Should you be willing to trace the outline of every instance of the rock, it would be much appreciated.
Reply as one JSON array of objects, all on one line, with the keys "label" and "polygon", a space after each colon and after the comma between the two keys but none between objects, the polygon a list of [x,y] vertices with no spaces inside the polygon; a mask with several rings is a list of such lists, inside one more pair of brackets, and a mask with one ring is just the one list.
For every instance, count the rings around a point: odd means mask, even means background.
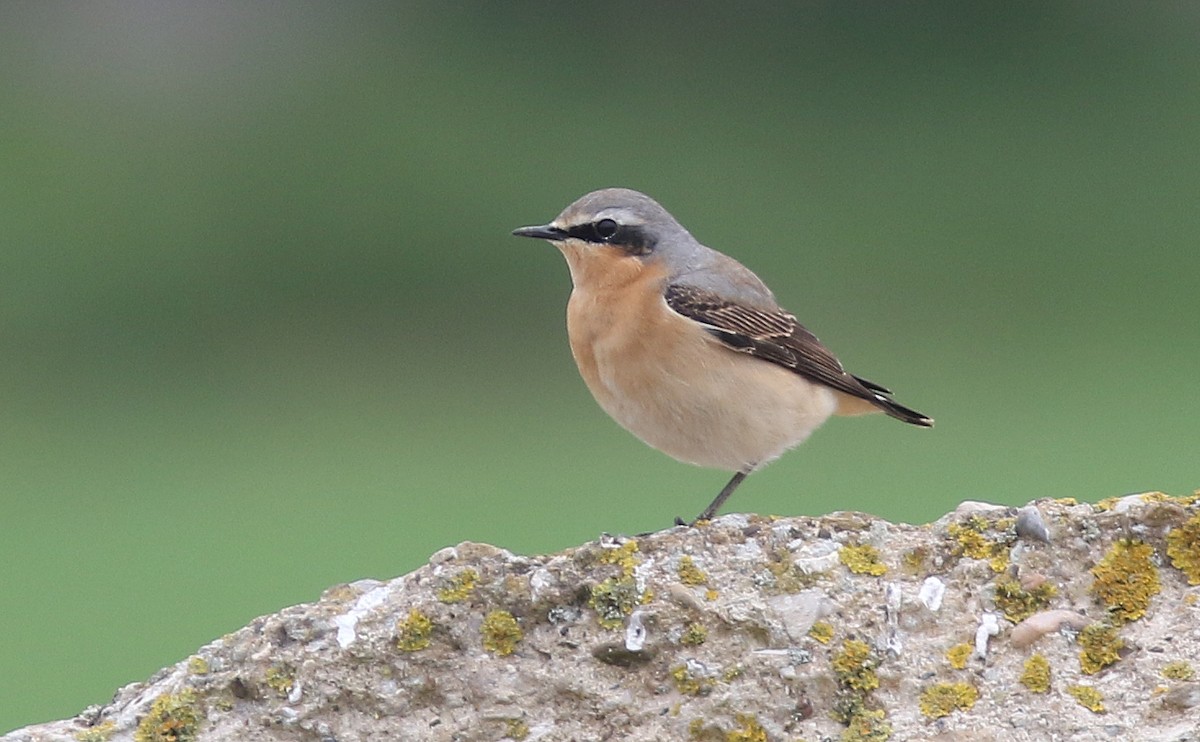
[{"label": "rock", "polygon": [[[733,514],[696,528],[676,528],[634,539],[607,537],[555,555],[524,557],[487,545],[465,543],[438,551],[421,569],[386,582],[364,580],[328,589],[318,601],[259,618],[146,680],[120,689],[108,704],[88,708],[76,718],[14,730],[0,742],[259,742],[293,740],[566,740],[1021,739],[1091,740],[1123,737],[1133,730],[1144,741],[1195,739],[1198,684],[1189,679],[1200,648],[1200,588],[1188,585],[1200,552],[1196,539],[1200,497],[1172,498],[1159,494],[1122,498],[1106,508],[1043,499],[1023,511],[973,502],[924,527],[893,524],[859,513],[782,520]],[[1051,676],[1033,686],[1025,664],[1036,654]],[[1012,631],[1019,610],[1037,631],[1035,641]],[[963,653],[985,629],[986,655]],[[1096,624],[1085,651],[1077,629]],[[1130,572],[1128,586],[1110,576],[1117,567]],[[1018,574],[1037,574],[1037,584],[1012,578]]]}]

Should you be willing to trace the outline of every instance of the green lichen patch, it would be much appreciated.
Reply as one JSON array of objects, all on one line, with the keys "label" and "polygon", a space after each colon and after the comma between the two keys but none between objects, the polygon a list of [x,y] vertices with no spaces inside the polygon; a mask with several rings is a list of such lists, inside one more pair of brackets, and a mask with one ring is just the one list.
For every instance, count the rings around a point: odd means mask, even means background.
[{"label": "green lichen patch", "polygon": [[505,738],[519,741],[527,738],[530,731],[528,725],[522,719],[516,718],[504,719],[505,731]]},{"label": "green lichen patch", "polygon": [[440,580],[435,592],[439,601],[450,604],[462,602],[471,597],[477,585],[479,578],[478,572],[471,568],[466,568],[452,575],[447,576]]},{"label": "green lichen patch", "polygon": [[285,697],[290,693],[294,686],[295,674],[294,668],[284,663],[278,663],[270,666],[267,670],[265,676],[265,681],[267,685],[278,694]]},{"label": "green lichen patch", "polygon": [[927,687],[920,696],[919,704],[922,714],[931,719],[936,719],[944,717],[957,710],[967,711],[974,706],[979,696],[977,689],[971,684],[963,682],[955,683],[940,683]]},{"label": "green lichen patch", "polygon": [[971,644],[965,643],[961,643],[951,647],[946,651],[945,655],[952,668],[959,670],[964,669],[974,650]]},{"label": "green lichen patch", "polygon": [[754,715],[746,714],[736,714],[736,720],[738,727],[726,733],[725,738],[726,742],[768,742],[768,737],[766,731],[759,723]]},{"label": "green lichen patch", "polygon": [[695,675],[683,664],[670,669],[669,672],[677,689],[683,694],[695,696],[706,695],[712,691],[716,684],[716,679],[711,677]]},{"label": "green lichen patch", "polygon": [[859,693],[867,693],[879,687],[879,680],[875,670],[879,664],[879,660],[865,642],[854,640],[845,640],[841,648],[833,657],[832,666],[839,683],[846,688]]},{"label": "green lichen patch", "polygon": [[996,605],[1004,614],[1005,618],[1014,623],[1018,623],[1039,611],[1045,609],[1057,594],[1057,588],[1051,583],[1047,581],[1029,590],[1023,589],[1018,581],[1012,577],[1004,576],[996,579],[994,586],[994,598]]},{"label": "green lichen patch", "polygon": [[686,646],[698,646],[704,644],[707,639],[708,633],[704,625],[696,622],[687,625],[680,639],[680,643]]},{"label": "green lichen patch", "polygon": [[1114,622],[1119,624],[1138,619],[1145,615],[1152,597],[1160,592],[1160,584],[1157,570],[1153,562],[1154,550],[1150,545],[1136,540],[1122,539],[1117,541],[1105,556],[1091,571],[1094,577],[1092,591],[1105,606]]},{"label": "green lichen patch", "polygon": [[108,742],[116,729],[115,722],[108,720],[95,725],[86,729],[80,730],[73,735],[77,742]]},{"label": "green lichen patch", "polygon": [[1161,674],[1164,678],[1173,680],[1186,681],[1192,680],[1195,676],[1194,670],[1189,662],[1182,660],[1177,660],[1168,663],[1161,668]]},{"label": "green lichen patch", "polygon": [[203,710],[194,691],[188,689],[175,694],[164,694],[157,697],[146,715],[139,723],[134,734],[134,742],[191,742],[196,739],[199,727],[203,720]]},{"label": "green lichen patch", "polygon": [[396,625],[396,646],[400,651],[413,652],[425,649],[429,646],[434,625],[431,619],[418,609],[413,608],[406,617],[399,620]]},{"label": "green lichen patch", "polygon": [[880,554],[876,548],[868,544],[853,546],[847,545],[838,550],[839,561],[853,573],[879,576],[887,573],[887,567],[880,560]]},{"label": "green lichen patch", "polygon": [[829,622],[821,621],[816,621],[812,626],[808,632],[809,637],[822,644],[827,644],[833,639],[835,632],[834,628]]},{"label": "green lichen patch", "polygon": [[1048,660],[1042,654],[1036,653],[1026,660],[1022,674],[1018,681],[1033,693],[1047,693],[1050,689],[1051,668]]},{"label": "green lichen patch", "polygon": [[847,727],[840,736],[840,742],[885,742],[890,739],[893,731],[892,727],[886,719],[886,712],[882,710],[871,710],[863,709],[850,717]]},{"label": "green lichen patch", "polygon": [[910,574],[920,574],[926,571],[930,556],[929,551],[925,546],[917,546],[903,552],[901,556],[901,564],[904,570]]},{"label": "green lichen patch", "polygon": [[481,633],[482,645],[484,649],[498,656],[507,656],[514,652],[518,643],[523,639],[523,632],[516,620],[510,612],[502,610],[493,610],[486,615],[481,626]]},{"label": "green lichen patch", "polygon": [[706,574],[697,566],[691,556],[685,555],[681,557],[677,571],[678,578],[683,584],[691,586],[707,585],[708,578]]},{"label": "green lichen patch", "polygon": [[1167,536],[1167,554],[1173,566],[1183,572],[1187,579],[1189,585],[1200,585],[1200,512],[1185,521],[1182,525],[1171,530]]},{"label": "green lichen patch", "polygon": [[773,592],[793,594],[810,587],[817,582],[819,575],[807,573],[795,565],[792,554],[785,549],[780,549],[774,554],[774,558],[767,562],[766,567],[773,579],[768,588]]},{"label": "green lichen patch", "polygon": [[848,726],[842,736],[842,740],[887,740],[892,732],[884,711],[871,708],[871,692],[879,687],[879,678],[875,671],[881,662],[869,645],[862,641],[845,639],[840,648],[834,653],[831,664],[838,683],[838,689],[830,714],[836,720]]},{"label": "green lichen patch", "polygon": [[202,657],[198,655],[194,655],[189,658],[187,666],[190,674],[197,675],[207,675],[210,671],[210,667],[208,662]]},{"label": "green lichen patch", "polygon": [[623,624],[626,617],[643,601],[632,576],[620,578],[609,578],[592,587],[588,605],[597,612],[597,620],[602,627],[612,630],[619,629]]},{"label": "green lichen patch", "polygon": [[1079,705],[1095,713],[1105,713],[1106,709],[1103,704],[1103,697],[1101,693],[1091,686],[1077,685],[1071,685],[1066,688],[1066,692],[1074,698]]},{"label": "green lichen patch", "polygon": [[1124,642],[1119,636],[1117,627],[1107,624],[1098,622],[1089,625],[1081,631],[1077,639],[1082,648],[1080,655],[1080,662],[1081,670],[1086,674],[1095,674],[1104,668],[1120,660],[1119,650],[1124,647]]}]

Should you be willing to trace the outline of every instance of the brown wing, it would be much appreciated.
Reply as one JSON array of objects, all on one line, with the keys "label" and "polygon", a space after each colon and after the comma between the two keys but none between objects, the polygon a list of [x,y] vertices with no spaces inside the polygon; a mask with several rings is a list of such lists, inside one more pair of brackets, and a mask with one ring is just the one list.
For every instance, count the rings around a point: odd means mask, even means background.
[{"label": "brown wing", "polygon": [[677,284],[666,287],[665,300],[672,310],[703,325],[708,332],[732,349],[783,366],[808,379],[849,395],[869,401],[891,416],[915,425],[930,426],[933,420],[920,413],[900,405],[889,398],[890,390],[846,372],[836,357],[790,314],[782,310],[769,311],[759,310],[732,302],[712,292],[690,286]]}]

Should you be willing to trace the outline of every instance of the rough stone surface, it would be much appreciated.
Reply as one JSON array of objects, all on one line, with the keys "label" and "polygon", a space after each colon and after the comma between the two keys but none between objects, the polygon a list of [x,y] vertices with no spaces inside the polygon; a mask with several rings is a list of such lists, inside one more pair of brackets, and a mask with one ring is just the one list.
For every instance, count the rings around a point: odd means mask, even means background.
[{"label": "rough stone surface", "polygon": [[[910,527],[847,511],[820,518],[770,518],[732,514],[696,528],[679,527],[635,539],[607,537],[558,554],[525,558],[488,545],[465,543],[437,552],[421,569],[387,582],[367,580],[331,588],[318,601],[260,618],[74,718],[13,731],[0,742],[137,740],[262,742],[280,740],[710,740],[714,742],[820,740],[1200,740],[1200,591],[1198,574],[1200,497],[1174,498],[1151,492],[1092,505],[1042,499],[1020,510],[969,502],[932,524]],[[1029,615],[1021,648],[1010,640],[1016,622]]]}]

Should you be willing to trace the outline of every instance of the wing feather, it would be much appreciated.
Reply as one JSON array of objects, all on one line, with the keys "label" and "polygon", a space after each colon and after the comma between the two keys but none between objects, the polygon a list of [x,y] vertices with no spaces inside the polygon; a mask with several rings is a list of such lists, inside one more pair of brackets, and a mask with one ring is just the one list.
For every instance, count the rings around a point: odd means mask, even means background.
[{"label": "wing feather", "polygon": [[682,284],[673,284],[666,287],[664,299],[672,310],[702,325],[711,334],[732,349],[785,367],[809,380],[872,403],[891,416],[915,425],[930,426],[933,420],[920,413],[898,404],[889,397],[890,391],[879,385],[846,372],[839,360],[810,332],[798,322],[794,316],[781,309],[763,310],[736,303],[710,291]]}]

